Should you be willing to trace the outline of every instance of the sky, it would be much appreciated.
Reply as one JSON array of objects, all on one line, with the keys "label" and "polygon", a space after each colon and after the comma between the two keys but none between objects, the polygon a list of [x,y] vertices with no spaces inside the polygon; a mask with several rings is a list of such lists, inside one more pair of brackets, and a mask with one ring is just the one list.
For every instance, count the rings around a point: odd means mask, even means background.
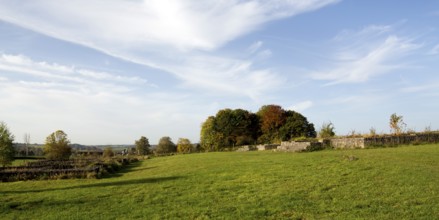
[{"label": "sky", "polygon": [[225,108],[235,109],[240,108],[255,112],[263,105],[274,104],[302,113],[318,130],[323,123],[332,122],[337,135],[345,135],[351,132],[366,133],[373,127],[379,133],[389,133],[389,116],[394,113],[402,115],[408,129],[423,131],[427,126],[432,130],[439,130],[439,0],[412,1],[408,0],[230,0],[226,1],[214,0],[74,0],[0,0],[0,120],[6,123],[18,142],[24,142],[23,134],[30,133],[31,143],[44,143],[46,137],[56,130],[63,130],[72,142],[91,145],[132,144],[143,135],[154,145],[162,136],[170,136],[175,143],[180,138],[188,138],[196,144],[199,140],[200,126],[210,116]]}]

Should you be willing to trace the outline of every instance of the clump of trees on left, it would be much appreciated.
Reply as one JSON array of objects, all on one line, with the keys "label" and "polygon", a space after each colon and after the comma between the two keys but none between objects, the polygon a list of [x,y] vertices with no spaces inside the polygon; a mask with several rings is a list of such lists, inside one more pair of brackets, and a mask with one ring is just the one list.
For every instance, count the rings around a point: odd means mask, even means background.
[{"label": "clump of trees on left", "polygon": [[14,159],[14,150],[13,145],[14,137],[10,132],[7,126],[4,122],[0,122],[0,164],[4,167],[11,164]]},{"label": "clump of trees on left", "polygon": [[[4,122],[0,122],[0,163],[3,167],[0,171],[0,181],[11,181],[37,179],[53,179],[76,178],[96,178],[108,173],[112,173],[118,170],[124,166],[132,162],[138,161],[138,157],[116,157],[111,148],[106,148],[103,153],[102,157],[92,154],[87,156],[81,155],[72,155],[73,152],[67,135],[63,130],[58,130],[50,134],[46,139],[44,147],[44,153],[46,160],[37,159],[27,161],[25,166],[18,167],[10,166],[13,160],[15,155],[13,143],[14,137],[10,132],[8,128]],[[149,153],[149,144],[147,138],[143,137],[138,141],[136,141],[139,150],[138,154],[143,155]]]}]

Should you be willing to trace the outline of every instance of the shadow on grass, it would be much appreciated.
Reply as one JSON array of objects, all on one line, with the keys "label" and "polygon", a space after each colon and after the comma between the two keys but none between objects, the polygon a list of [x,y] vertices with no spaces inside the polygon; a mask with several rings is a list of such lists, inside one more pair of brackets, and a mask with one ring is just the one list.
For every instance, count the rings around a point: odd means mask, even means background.
[{"label": "shadow on grass", "polygon": [[167,177],[157,177],[145,178],[128,180],[109,182],[104,182],[89,184],[80,185],[58,188],[38,189],[32,190],[28,190],[6,191],[0,191],[0,194],[7,193],[34,193],[51,191],[59,191],[75,189],[81,189],[97,187],[119,186],[128,185],[144,184],[153,183],[158,183],[166,181],[170,181],[178,179],[183,178],[182,176],[171,176]]},{"label": "shadow on grass", "polygon": [[[155,167],[151,167],[137,168],[141,163],[140,161],[138,162],[132,163],[125,166],[121,169],[115,173],[105,175],[101,178],[102,182],[90,184],[72,186],[59,188],[40,189],[30,190],[5,191],[0,191],[0,194],[7,193],[34,193],[50,191],[60,191],[65,190],[78,189],[98,187],[118,186],[127,185],[131,185],[152,183],[156,183],[166,181],[170,181],[182,178],[182,176],[158,177],[144,178],[128,180],[124,180],[118,181],[117,178],[122,176],[125,174],[133,172],[137,172],[150,169],[157,168]],[[109,180],[114,178],[114,181],[108,182]]]},{"label": "shadow on grass", "polygon": [[134,172],[136,172],[150,169],[157,168],[155,167],[146,167],[138,169],[135,168],[142,164],[141,163],[140,161],[138,162],[131,163],[125,166],[121,169],[115,173],[103,175],[102,179],[106,179],[111,178],[120,177],[127,173]]}]

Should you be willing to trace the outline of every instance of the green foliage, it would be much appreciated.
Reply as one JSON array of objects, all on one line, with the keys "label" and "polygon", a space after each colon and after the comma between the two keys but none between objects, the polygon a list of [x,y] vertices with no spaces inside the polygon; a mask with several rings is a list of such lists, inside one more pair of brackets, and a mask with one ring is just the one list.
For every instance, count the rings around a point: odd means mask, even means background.
[{"label": "green foliage", "polygon": [[172,142],[171,138],[166,136],[167,137],[162,137],[159,141],[158,145],[155,150],[155,153],[159,155],[168,154],[170,154],[176,152],[176,145]]},{"label": "green foliage", "polygon": [[285,117],[286,119],[284,124],[280,127],[279,132],[279,139],[283,141],[291,140],[292,139],[298,137],[316,138],[316,132],[313,124],[308,122],[306,117],[294,111],[286,111],[285,113]]},{"label": "green foliage", "polygon": [[7,126],[4,122],[0,122],[0,164],[4,167],[11,164],[14,159],[14,149],[13,145],[14,137],[10,132]]},{"label": "green foliage", "polygon": [[313,124],[308,122],[306,118],[299,113],[292,111],[285,111],[280,106],[272,105],[261,106],[259,111],[255,114],[241,109],[234,109],[236,110],[226,109],[220,110],[215,116],[211,116],[201,125],[200,139],[201,147],[206,151],[221,151],[227,148],[232,148],[236,146],[249,145],[260,143],[279,143],[282,141],[287,141],[299,136],[310,137],[315,137],[316,133]]},{"label": "green foliage", "polygon": [[335,129],[332,123],[333,122],[328,122],[330,123],[323,123],[321,128],[319,132],[319,137],[322,138],[327,138],[334,137],[335,135]]},{"label": "green foliage", "polygon": [[201,127],[200,136],[200,146],[203,151],[211,151],[218,150],[219,148],[219,135],[214,126],[215,117],[210,115],[202,125]]},{"label": "green foliage", "polygon": [[110,158],[114,156],[114,153],[112,148],[110,147],[106,147],[103,152],[103,157],[108,158]]},{"label": "green foliage", "polygon": [[292,139],[293,141],[298,142],[315,142],[319,141],[315,138],[302,136],[301,137],[297,137]]},{"label": "green foliage", "polygon": [[248,152],[244,153],[230,152],[176,155],[171,157],[159,157],[149,160],[131,164],[110,178],[96,179],[69,179],[61,181],[29,181],[10,183],[1,183],[0,192],[0,211],[2,219],[84,219],[85,213],[87,219],[436,219],[439,214],[439,185],[437,181],[439,177],[439,144],[407,147],[360,150],[322,151],[303,154],[270,152]]},{"label": "green foliage", "polygon": [[406,126],[406,125],[403,121],[403,116],[399,115],[398,115],[395,113],[393,113],[390,117],[389,125],[392,133],[398,135],[399,135],[403,132]]},{"label": "green foliage", "polygon": [[61,130],[56,130],[58,131],[54,132],[47,137],[46,140],[44,148],[45,157],[50,160],[56,160],[69,159],[70,156],[72,152],[70,145],[69,147],[70,141],[68,138],[66,133],[65,133]]},{"label": "green foliage", "polygon": [[179,138],[178,142],[177,143],[177,152],[182,153],[190,153],[194,151],[193,145],[192,144],[189,139],[185,138]]},{"label": "green foliage", "polygon": [[145,155],[149,154],[150,150],[150,146],[149,141],[146,137],[142,136],[141,137],[140,139],[135,141],[135,144],[138,156],[139,155]]}]

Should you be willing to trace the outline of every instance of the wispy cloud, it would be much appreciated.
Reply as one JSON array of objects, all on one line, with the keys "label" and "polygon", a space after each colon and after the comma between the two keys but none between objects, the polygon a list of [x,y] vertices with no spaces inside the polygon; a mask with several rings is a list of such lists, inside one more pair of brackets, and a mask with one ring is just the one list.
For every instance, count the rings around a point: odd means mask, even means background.
[{"label": "wispy cloud", "polygon": [[138,84],[147,84],[147,80],[139,77],[129,77],[102,72],[78,68],[71,66],[67,66],[54,63],[50,63],[42,61],[35,61],[23,55],[0,54],[0,70],[19,73],[39,77],[39,80],[51,80],[89,84],[94,81],[98,81],[101,83],[112,83],[116,84],[121,83]]},{"label": "wispy cloud", "polygon": [[[165,1],[158,0],[146,1],[128,1],[116,0],[108,1],[100,0],[91,2],[83,0],[73,1],[61,1],[38,0],[31,2],[24,1],[4,2],[0,8],[0,19],[38,32],[46,35],[92,48],[122,59],[160,69],[175,75],[186,85],[214,92],[244,94],[253,98],[281,81],[274,80],[277,76],[273,71],[266,69],[256,69],[251,66],[254,61],[227,57],[215,53],[216,49],[235,39],[259,28],[271,21],[315,10],[339,2],[339,0],[308,0],[242,1],[237,0],[225,1],[206,1],[200,2],[175,0]],[[253,59],[265,59],[271,56],[271,50],[265,49],[257,54]],[[262,46],[262,42],[256,42],[251,50],[255,52]]]},{"label": "wispy cloud", "polygon": [[358,31],[348,30],[344,30],[339,33],[334,37],[334,41],[343,41],[355,39],[370,39],[371,36],[377,36],[381,35],[385,33],[389,33],[392,29],[392,27],[388,25],[370,25]]},{"label": "wispy cloud", "polygon": [[248,48],[248,52],[251,54],[255,53],[256,52],[263,46],[263,42],[262,41],[258,41],[254,43]]},{"label": "wispy cloud", "polygon": [[432,82],[419,85],[411,86],[406,87],[401,89],[402,92],[409,93],[416,93],[428,91],[433,91],[437,92],[439,88],[439,82],[435,81],[437,82]]},{"label": "wispy cloud", "polygon": [[104,49],[119,47],[133,49],[143,46],[165,45],[183,50],[199,49],[204,50],[212,50],[229,41],[256,29],[261,25],[270,21],[318,9],[327,5],[338,2],[338,0],[277,0],[269,2],[261,1],[209,1],[197,2],[186,0],[177,0],[163,1],[159,0],[135,1],[112,0],[112,1],[99,0],[91,2],[83,0],[73,1],[59,0],[61,1],[38,0],[33,2],[21,1],[2,3],[0,19],[20,25],[54,37]]},{"label": "wispy cloud", "polygon": [[288,108],[289,110],[293,110],[298,112],[302,112],[312,107],[315,104],[312,101],[308,100],[306,101],[305,101],[297,103],[294,105]]},{"label": "wispy cloud", "polygon": [[[155,141],[159,139],[161,134],[177,133],[197,141],[196,136],[185,128],[198,128],[200,122],[210,109],[206,109],[199,103],[187,98],[187,94],[168,91],[164,93],[154,87],[150,87],[146,80],[139,77],[127,77],[105,72],[100,72],[41,61],[37,61],[22,55],[0,54],[0,70],[3,74],[0,78],[0,115],[8,115],[7,120],[14,124],[20,125],[28,130],[23,132],[32,132],[33,138],[36,142],[43,142],[45,136],[57,129],[65,129],[74,142],[76,136],[86,137],[81,140],[83,144],[108,143],[118,144],[127,143],[126,132],[130,132],[133,140],[143,134],[144,130],[152,130],[157,131],[150,138]],[[108,142],[108,132],[112,134],[111,142]],[[93,137],[86,133],[93,130]],[[180,125],[172,127],[171,122]],[[191,108],[199,109],[196,113]],[[143,92],[132,92],[137,89]],[[18,109],[17,106],[25,106]],[[116,136],[123,133],[120,137]]]},{"label": "wispy cloud", "polygon": [[431,49],[429,54],[432,55],[434,55],[439,54],[439,44],[436,45]]},{"label": "wispy cloud", "polygon": [[404,62],[400,59],[410,54],[422,45],[416,44],[412,39],[400,37],[393,34],[386,34],[392,29],[387,26],[369,26],[357,32],[345,32],[335,38],[339,45],[339,49],[332,56],[335,61],[328,68],[312,73],[311,77],[316,80],[324,80],[330,82],[326,85],[331,85],[343,83],[356,83],[368,81],[369,79],[378,75],[387,73],[405,66]]}]

